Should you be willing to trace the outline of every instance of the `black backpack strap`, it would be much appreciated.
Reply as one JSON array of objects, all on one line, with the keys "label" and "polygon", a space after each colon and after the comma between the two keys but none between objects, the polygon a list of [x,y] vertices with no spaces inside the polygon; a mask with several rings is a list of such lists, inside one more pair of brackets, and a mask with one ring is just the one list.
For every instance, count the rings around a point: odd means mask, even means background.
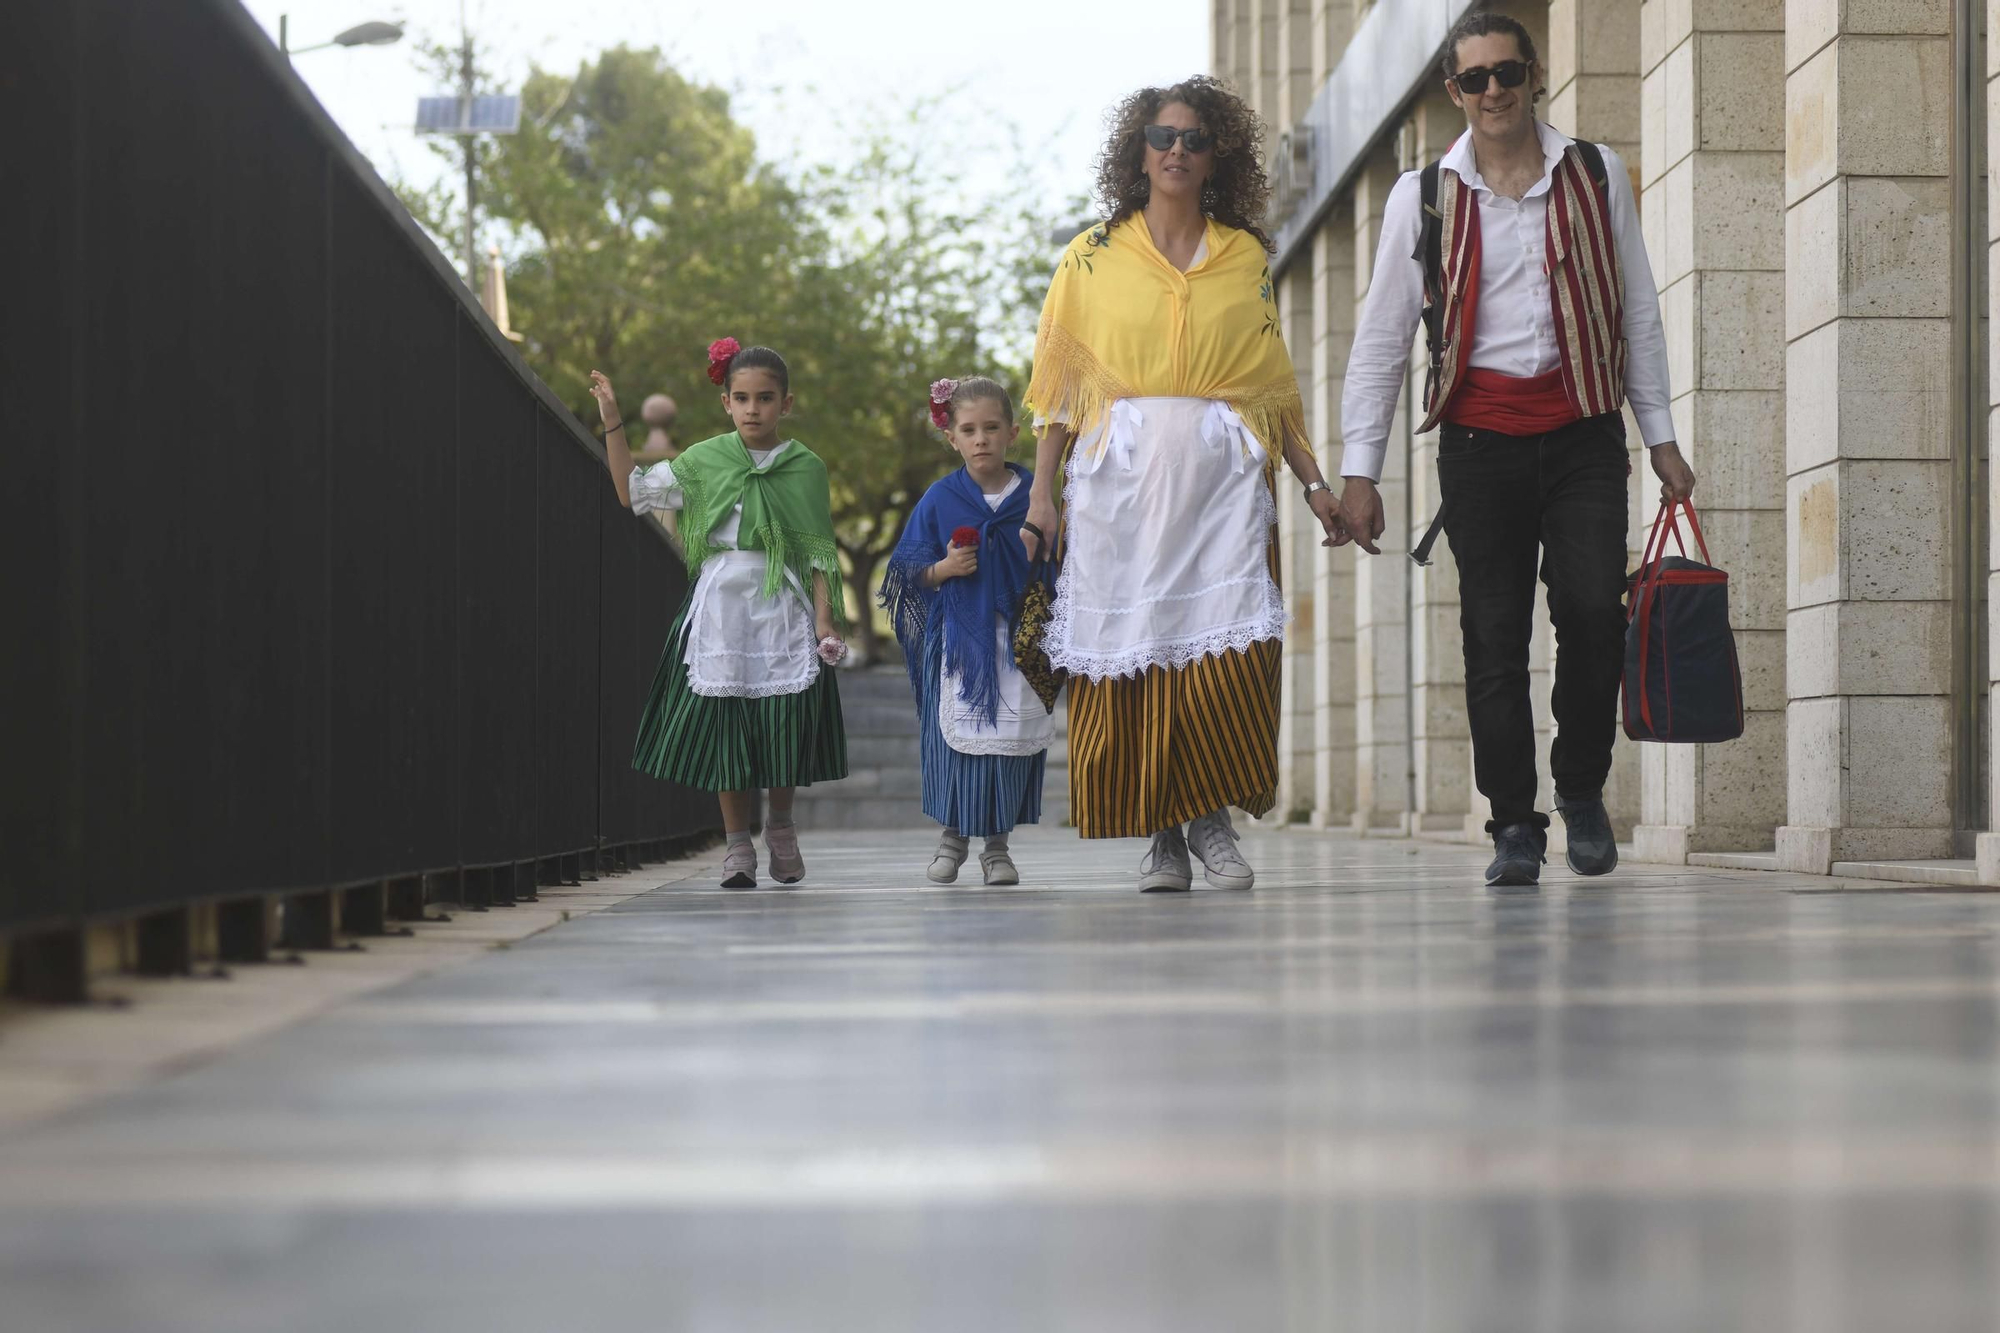
[{"label": "black backpack strap", "polygon": [[1607,186],[1607,170],[1601,149],[1596,143],[1585,140],[1574,140],[1574,145],[1582,158],[1589,176],[1601,195],[1605,193]]},{"label": "black backpack strap", "polygon": [[1438,206],[1441,166],[1440,161],[1433,161],[1421,170],[1420,177],[1420,234],[1417,247],[1412,257],[1422,267],[1424,286],[1423,318],[1433,371],[1440,361],[1442,345],[1441,216]]}]

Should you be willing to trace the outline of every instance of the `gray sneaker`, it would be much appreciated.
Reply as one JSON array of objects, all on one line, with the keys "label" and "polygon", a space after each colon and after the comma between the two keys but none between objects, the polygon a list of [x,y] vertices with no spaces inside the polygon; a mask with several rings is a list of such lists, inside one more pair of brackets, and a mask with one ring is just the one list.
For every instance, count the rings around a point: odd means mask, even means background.
[{"label": "gray sneaker", "polygon": [[799,846],[796,822],[782,825],[766,824],[765,841],[772,876],[782,885],[793,885],[804,878],[805,866]]},{"label": "gray sneaker", "polygon": [[1180,826],[1175,825],[1156,833],[1142,861],[1140,887],[1141,892],[1184,892],[1190,890],[1192,877],[1187,845]]},{"label": "gray sneaker", "polygon": [[980,861],[984,883],[989,886],[1013,886],[1019,884],[1019,872],[1006,847],[981,851]]},{"label": "gray sneaker", "polygon": [[1226,808],[1197,818],[1188,827],[1188,842],[1193,854],[1203,863],[1205,880],[1212,888],[1246,890],[1254,885],[1254,871],[1236,848],[1238,836]]},{"label": "gray sneaker", "polygon": [[969,838],[948,831],[943,833],[934,857],[927,870],[927,877],[932,883],[947,884],[955,882],[960,869],[968,855]]},{"label": "gray sneaker", "polygon": [[728,847],[722,867],[723,872],[722,887],[732,889],[751,889],[756,887],[757,856],[754,844],[746,840],[739,843],[733,843]]}]

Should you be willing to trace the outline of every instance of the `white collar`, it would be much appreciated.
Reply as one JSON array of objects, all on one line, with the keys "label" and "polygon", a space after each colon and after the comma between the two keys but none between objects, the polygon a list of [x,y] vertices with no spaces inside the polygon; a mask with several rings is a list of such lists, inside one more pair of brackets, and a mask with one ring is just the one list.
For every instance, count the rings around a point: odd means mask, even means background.
[{"label": "white collar", "polygon": [[[1468,127],[1440,160],[1441,169],[1452,171],[1473,189],[1491,194],[1477,168],[1472,142],[1472,132]],[[1543,152],[1545,167],[1542,177],[1523,197],[1532,197],[1548,190],[1555,168],[1574,141],[1538,118],[1534,123]]]}]

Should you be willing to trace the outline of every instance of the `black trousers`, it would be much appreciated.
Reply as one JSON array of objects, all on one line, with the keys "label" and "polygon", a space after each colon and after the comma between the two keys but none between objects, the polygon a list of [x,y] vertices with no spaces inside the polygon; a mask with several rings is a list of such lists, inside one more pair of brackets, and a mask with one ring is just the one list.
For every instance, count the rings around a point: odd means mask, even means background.
[{"label": "black trousers", "polygon": [[1552,704],[1556,733],[1549,759],[1559,800],[1597,799],[1609,773],[1624,652],[1628,462],[1622,416],[1612,413],[1584,419],[1545,435],[1521,436],[1446,424],[1441,433],[1438,463],[1446,532],[1459,572],[1467,698],[1476,784],[1493,806],[1488,830],[1523,821],[1546,827],[1549,818],[1535,809],[1538,783],[1528,667],[1537,574],[1547,587],[1556,646]]}]

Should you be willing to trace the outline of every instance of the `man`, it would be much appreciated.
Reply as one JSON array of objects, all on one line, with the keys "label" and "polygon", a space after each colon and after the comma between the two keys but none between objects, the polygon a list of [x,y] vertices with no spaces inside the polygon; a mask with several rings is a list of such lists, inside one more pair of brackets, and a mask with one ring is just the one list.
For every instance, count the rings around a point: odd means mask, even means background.
[{"label": "man", "polygon": [[1610,765],[1623,650],[1628,465],[1620,407],[1629,399],[1666,501],[1688,498],[1696,480],[1676,446],[1660,308],[1626,169],[1610,148],[1574,142],[1533,117],[1545,79],[1528,32],[1507,16],[1474,12],[1454,27],[1442,60],[1447,92],[1466,115],[1467,131],[1429,172],[1405,173],[1387,200],[1379,254],[1355,339],[1343,397],[1343,535],[1374,555],[1385,523],[1377,483],[1418,320],[1428,325],[1431,362],[1423,432],[1442,424],[1438,460],[1443,525],[1459,569],[1468,708],[1477,785],[1492,805],[1490,884],[1534,885],[1545,859],[1548,817],[1536,810],[1537,779],[1528,662],[1538,563],[1557,636],[1551,764],[1573,871],[1594,876],[1614,869],[1618,852],[1601,796]]}]

